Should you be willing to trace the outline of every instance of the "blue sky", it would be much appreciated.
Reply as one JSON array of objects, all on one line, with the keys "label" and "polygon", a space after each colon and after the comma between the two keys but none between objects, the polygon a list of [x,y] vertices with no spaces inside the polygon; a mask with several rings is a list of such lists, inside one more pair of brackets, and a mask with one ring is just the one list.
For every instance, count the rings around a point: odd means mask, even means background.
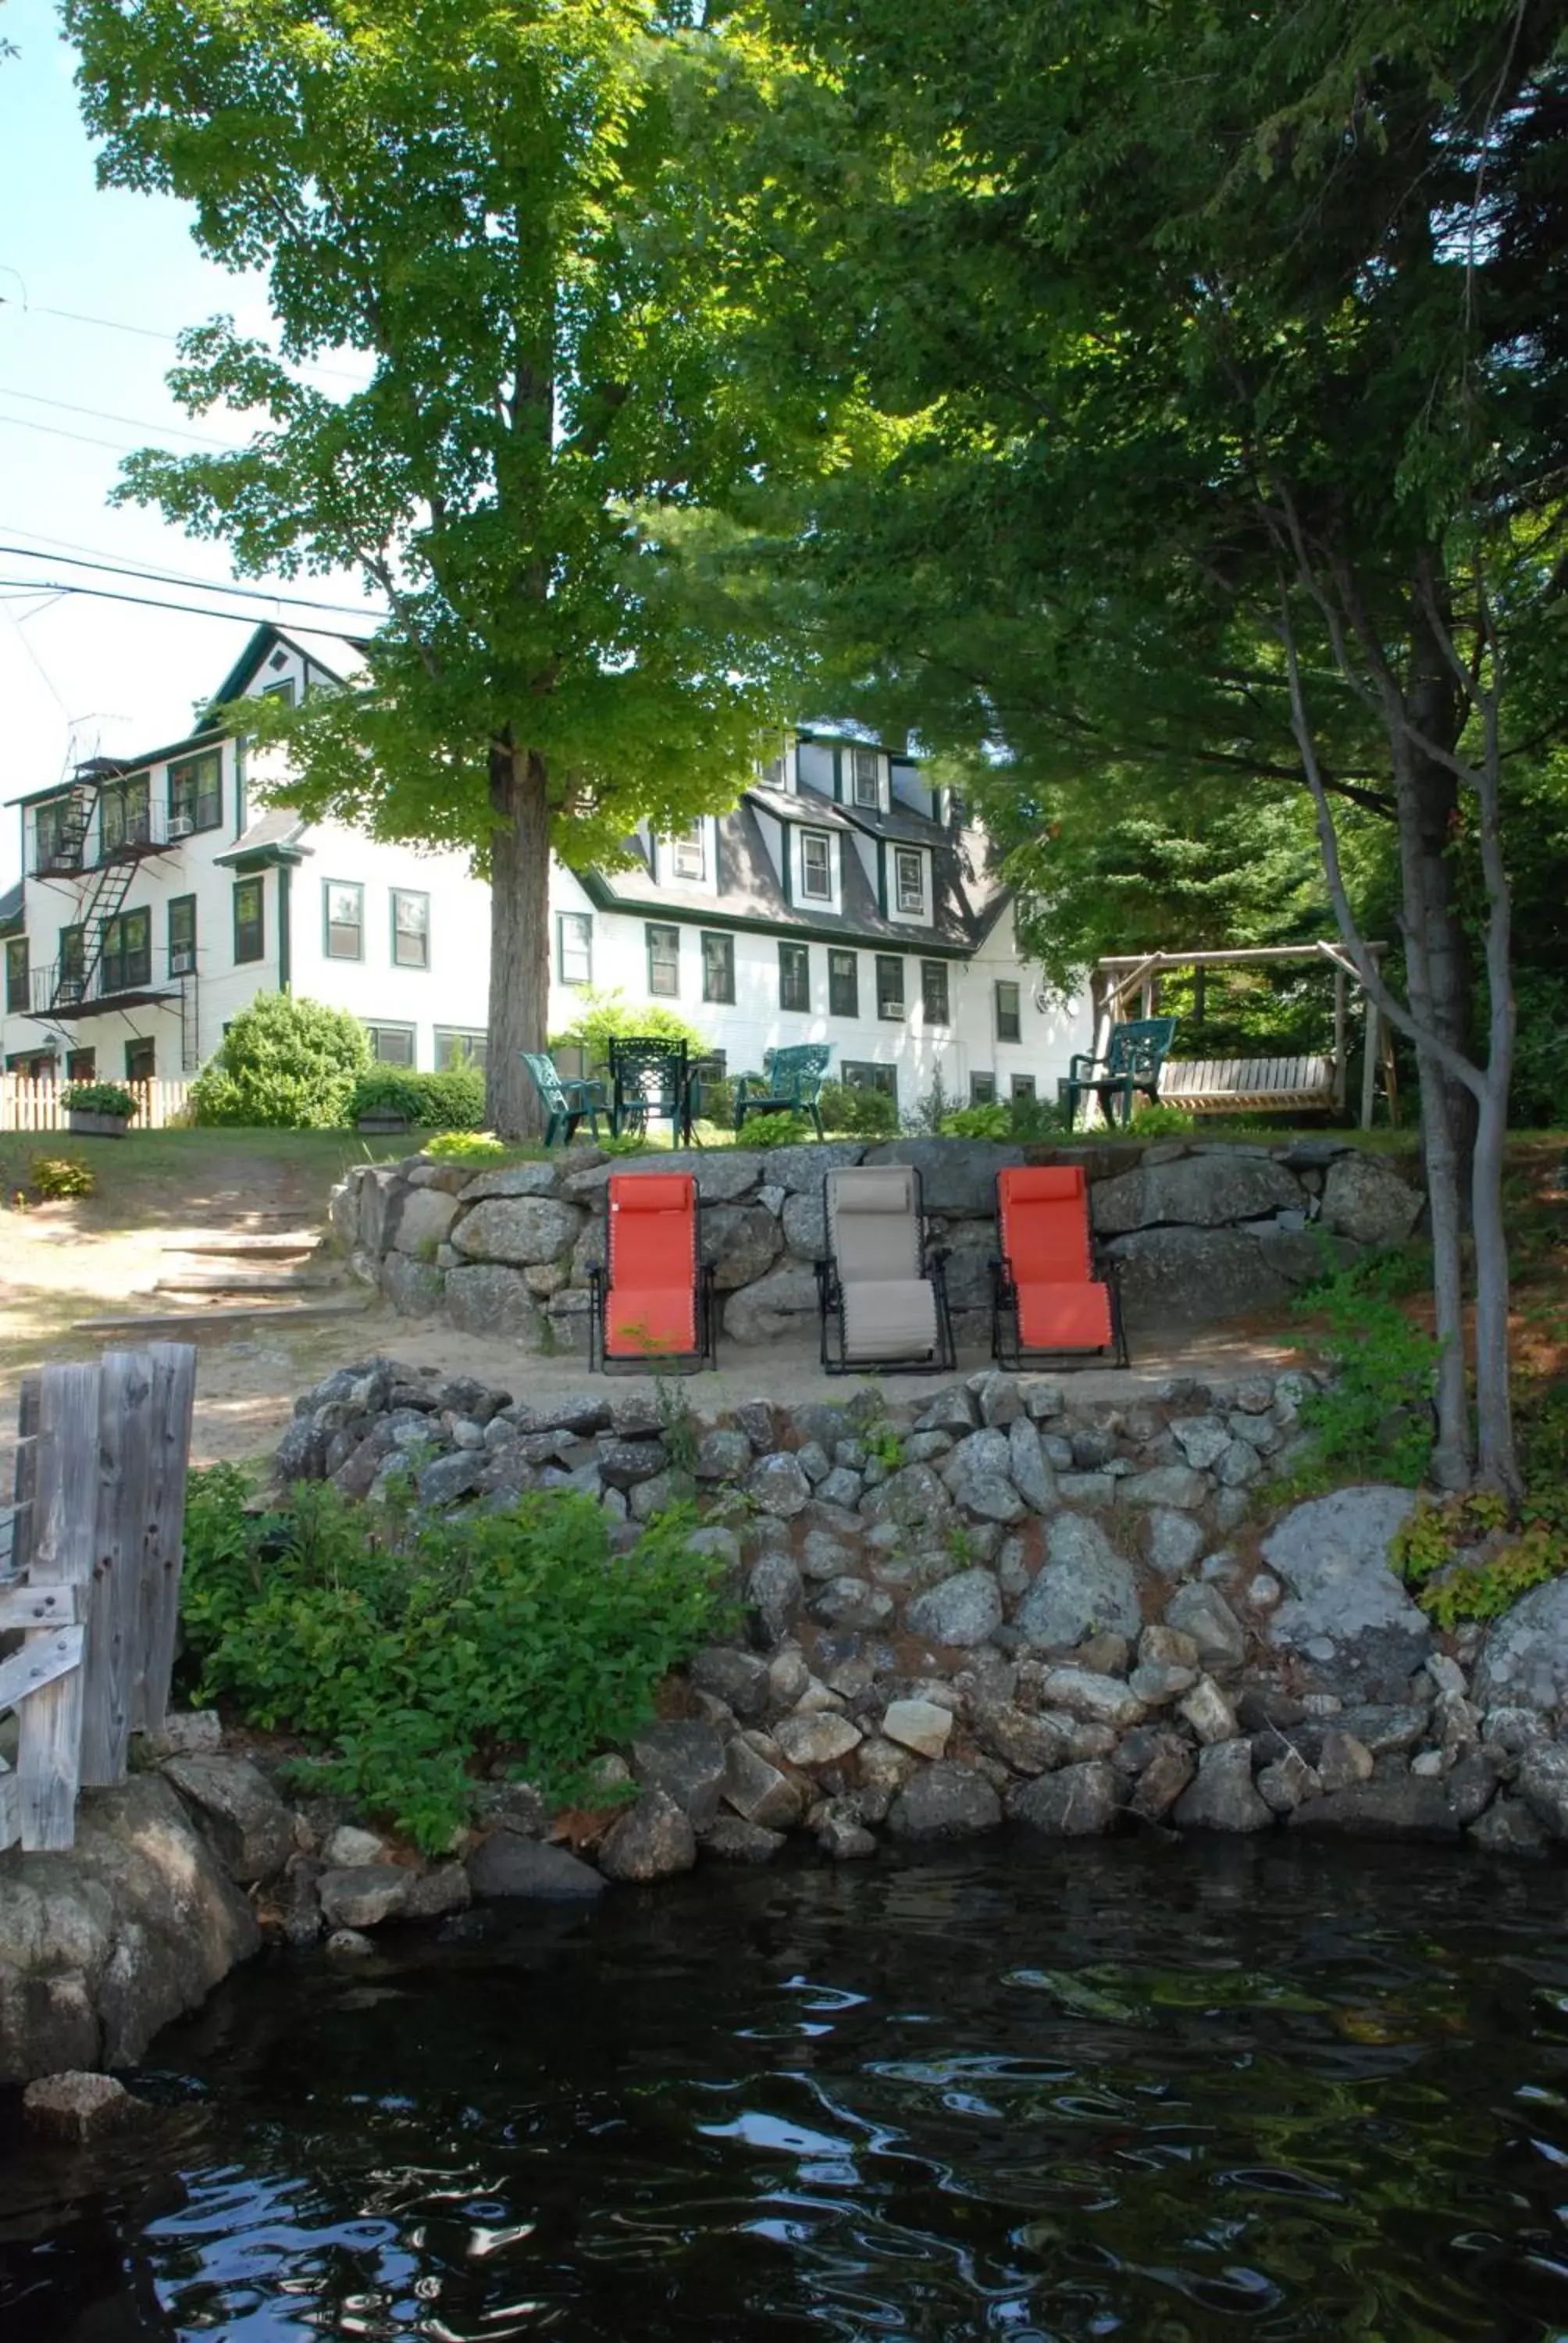
[{"label": "blue sky", "polygon": [[[260,280],[232,277],[206,260],[190,238],[188,208],[170,199],[99,191],[72,80],[74,60],[45,0],[12,0],[0,10],[0,30],[22,53],[0,65],[0,546],[28,548],[27,557],[0,551],[0,799],[48,785],[81,755],[130,753],[177,736],[243,647],[246,628],[231,620],[16,589],[14,581],[85,583],[180,601],[205,598],[188,587],[144,584],[61,567],[61,554],[88,552],[116,563],[227,582],[233,575],[223,549],[191,540],[151,513],[108,505],[123,456],[143,444],[190,448],[194,431],[230,442],[245,436],[231,417],[186,418],[163,387],[179,328],[226,311],[246,330],[265,331],[267,315]],[[0,888],[15,878],[20,847],[15,815],[0,816]],[[342,582],[310,587],[352,603],[357,589]]]}]

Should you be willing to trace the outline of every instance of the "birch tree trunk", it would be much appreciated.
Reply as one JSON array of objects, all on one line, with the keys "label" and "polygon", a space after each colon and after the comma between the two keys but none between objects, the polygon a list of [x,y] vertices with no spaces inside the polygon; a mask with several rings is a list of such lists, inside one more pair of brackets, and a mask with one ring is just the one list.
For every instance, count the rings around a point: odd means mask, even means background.
[{"label": "birch tree trunk", "polygon": [[538,1093],[521,1063],[521,1051],[542,1052],[547,1047],[549,959],[549,813],[547,766],[541,755],[507,741],[493,742],[490,749],[491,850],[491,915],[487,1114],[491,1129],[502,1139],[537,1138],[544,1126]]}]

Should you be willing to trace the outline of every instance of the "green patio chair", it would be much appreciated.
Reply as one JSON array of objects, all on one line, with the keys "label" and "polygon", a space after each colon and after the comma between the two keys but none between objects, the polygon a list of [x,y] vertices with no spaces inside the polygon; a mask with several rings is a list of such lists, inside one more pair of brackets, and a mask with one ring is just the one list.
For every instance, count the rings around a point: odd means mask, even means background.
[{"label": "green patio chair", "polygon": [[1141,1093],[1156,1103],[1161,1070],[1171,1047],[1178,1021],[1173,1017],[1157,1017],[1113,1024],[1103,1061],[1089,1053],[1075,1053],[1070,1060],[1069,1075],[1058,1081],[1058,1101],[1068,1108],[1068,1128],[1071,1130],[1080,1097],[1090,1092],[1099,1096],[1108,1123],[1115,1123],[1114,1101],[1121,1099],[1122,1125],[1131,1122],[1134,1094]]},{"label": "green patio chair", "polygon": [[598,1136],[598,1113],[608,1111],[603,1085],[596,1081],[562,1078],[548,1055],[525,1051],[518,1054],[538,1091],[547,1117],[544,1142],[548,1149],[560,1137],[569,1146],[581,1121],[588,1121],[596,1141]]},{"label": "green patio chair", "polygon": [[765,1086],[754,1087],[749,1078],[740,1077],[736,1091],[734,1129],[740,1135],[748,1113],[795,1113],[810,1117],[819,1141],[824,1136],[819,1106],[819,1094],[833,1044],[806,1044],[775,1049],[765,1055]]}]

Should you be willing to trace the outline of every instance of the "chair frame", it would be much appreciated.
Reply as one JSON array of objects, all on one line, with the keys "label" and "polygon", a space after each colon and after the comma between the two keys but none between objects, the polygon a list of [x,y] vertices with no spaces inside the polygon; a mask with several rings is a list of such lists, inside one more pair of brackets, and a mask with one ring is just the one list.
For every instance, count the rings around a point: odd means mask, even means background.
[{"label": "chair frame", "polygon": [[[734,1131],[740,1137],[747,1114],[794,1112],[809,1115],[819,1141],[824,1136],[819,1097],[834,1044],[805,1043],[770,1050],[763,1060],[768,1090],[748,1095],[748,1078],[742,1075],[736,1083]],[[780,1089],[774,1069],[781,1056],[797,1061],[783,1077],[785,1087]],[[809,1054],[819,1060],[810,1067],[801,1062]],[[801,1091],[809,1090],[809,1095],[802,1098]]]},{"label": "chair frame", "polygon": [[[1020,1342],[1018,1287],[1010,1260],[1003,1254],[992,1255],[990,1262],[992,1283],[992,1357],[1003,1371],[1012,1373],[1044,1367],[1061,1372],[1103,1363],[1125,1369],[1131,1363],[1123,1315],[1119,1262],[1106,1252],[1090,1232],[1091,1282],[1102,1282],[1108,1289],[1112,1340],[1091,1349],[1029,1346]],[[997,1222],[1000,1243],[1002,1221],[1000,1177],[997,1189]],[[1084,1190],[1084,1209],[1089,1211],[1087,1182]]]},{"label": "chair frame", "polygon": [[1114,1126],[1113,1100],[1121,1099],[1123,1128],[1131,1121],[1134,1095],[1141,1092],[1152,1104],[1158,1103],[1161,1075],[1174,1040],[1178,1020],[1174,1017],[1152,1017],[1113,1024],[1103,1060],[1081,1051],[1070,1057],[1068,1075],[1058,1081],[1058,1103],[1068,1108],[1070,1131],[1075,1119],[1079,1099],[1088,1091],[1099,1096],[1108,1123]]},{"label": "chair frame", "polygon": [[[876,1373],[915,1374],[955,1372],[956,1353],[945,1273],[950,1250],[931,1245],[923,1202],[923,1188],[919,1168],[911,1165],[922,1276],[932,1284],[936,1306],[938,1342],[935,1354],[930,1358],[858,1360],[847,1357],[843,1288],[833,1254],[820,1256],[815,1263],[819,1312],[819,1360],[824,1373],[832,1375]],[[824,1176],[822,1194],[825,1242],[829,1226],[829,1187],[834,1172]]]},{"label": "chair frame", "polygon": [[[596,1141],[598,1137],[598,1115],[609,1111],[602,1082],[590,1078],[562,1077],[545,1053],[522,1051],[518,1053],[548,1115],[543,1144],[548,1148],[555,1144],[558,1135],[564,1135],[564,1144],[570,1145],[581,1122],[588,1121]],[[549,1068],[550,1079],[548,1084],[538,1071],[540,1064]]]},{"label": "chair frame", "polygon": [[[691,1077],[687,1043],[658,1036],[611,1036],[608,1042],[609,1113],[612,1136],[620,1137],[628,1124],[646,1134],[649,1117],[668,1114],[676,1143],[692,1143]],[[644,1093],[629,1092],[623,1087],[624,1079],[638,1059],[650,1065],[662,1061],[668,1069],[669,1099],[650,1101]]]},{"label": "chair frame", "polygon": [[695,1305],[697,1348],[689,1353],[647,1353],[626,1358],[609,1355],[607,1346],[607,1310],[610,1289],[608,1279],[610,1183],[607,1180],[604,1202],[605,1262],[589,1272],[589,1372],[609,1374],[651,1373],[696,1373],[716,1366],[716,1332],[715,1267],[702,1261],[702,1202],[699,1191],[694,1196],[694,1241],[697,1266]]}]

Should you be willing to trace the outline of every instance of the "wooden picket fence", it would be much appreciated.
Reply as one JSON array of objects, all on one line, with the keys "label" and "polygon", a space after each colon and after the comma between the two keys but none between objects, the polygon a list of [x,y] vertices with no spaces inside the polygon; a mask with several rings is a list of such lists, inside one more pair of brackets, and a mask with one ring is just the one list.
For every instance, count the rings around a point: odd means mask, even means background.
[{"label": "wooden picket fence", "polygon": [[78,1787],[113,1786],[126,1780],[130,1735],[160,1731],[166,1719],[176,1644],[196,1358],[189,1344],[159,1343],[134,1352],[106,1353],[93,1364],[49,1366],[22,1384],[11,1507],[0,1525],[0,1651],[21,1640],[0,1662],[0,1712],[17,1711],[19,1735],[15,1771],[0,1761],[0,1851],[19,1840],[24,1852],[71,1846]]},{"label": "wooden picket fence", "polygon": [[[65,1130],[67,1117],[60,1101],[66,1084],[56,1080],[7,1073],[0,1074],[0,1133],[48,1133]],[[132,1131],[162,1129],[186,1120],[192,1084],[185,1081],[155,1077],[123,1083],[137,1101],[137,1113],[131,1125]]]}]

